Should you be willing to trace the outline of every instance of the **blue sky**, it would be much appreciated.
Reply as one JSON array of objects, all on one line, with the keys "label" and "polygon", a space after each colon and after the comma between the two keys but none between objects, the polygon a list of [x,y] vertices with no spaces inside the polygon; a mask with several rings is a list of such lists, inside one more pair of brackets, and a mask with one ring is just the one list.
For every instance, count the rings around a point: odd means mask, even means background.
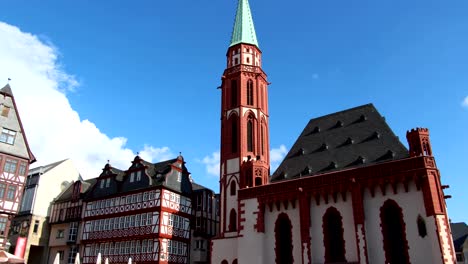
[{"label": "blue sky", "polygon": [[[34,73],[48,79],[57,93],[47,90],[70,111],[70,116],[57,116],[52,126],[58,131],[72,119],[77,122],[76,128],[57,134],[61,141],[93,141],[88,150],[78,143],[51,151],[44,141],[51,129],[32,117],[37,109],[47,107],[51,117],[63,113],[53,101],[34,108],[20,105],[28,136],[39,161],[50,162],[83,152],[78,166],[94,161],[100,169],[108,158],[112,164],[130,164],[130,157],[142,151],[154,160],[176,155],[181,151],[195,180],[218,191],[218,177],[209,172],[216,171],[216,154],[219,149],[220,91],[216,89],[225,66],[225,56],[233,26],[236,4],[235,0],[207,1],[42,1],[7,0],[2,3],[0,19],[9,29],[14,28],[20,31],[0,31],[0,39],[34,37],[30,42],[42,48],[23,47],[12,41],[7,54],[15,54],[27,63],[35,60]],[[280,1],[250,0],[260,48],[263,52],[263,67],[269,77],[270,139],[276,157],[281,158],[311,118],[372,102],[404,144],[406,131],[415,127],[426,127],[430,129],[432,145],[443,183],[452,186],[446,192],[454,197],[448,200],[449,214],[453,221],[468,221],[465,190],[468,183],[466,171],[468,142],[468,66],[468,2],[461,0],[442,1],[326,0],[311,0]],[[11,87],[25,106],[37,103],[32,94],[39,96],[47,85],[23,81],[28,75],[13,71],[12,63],[0,68],[0,79],[12,78]],[[97,177],[99,172],[89,168],[87,177]],[[41,67],[42,58],[49,67]],[[45,130],[40,136],[36,136],[38,130]],[[79,132],[84,126],[86,133]],[[101,136],[106,143],[101,145]]]}]

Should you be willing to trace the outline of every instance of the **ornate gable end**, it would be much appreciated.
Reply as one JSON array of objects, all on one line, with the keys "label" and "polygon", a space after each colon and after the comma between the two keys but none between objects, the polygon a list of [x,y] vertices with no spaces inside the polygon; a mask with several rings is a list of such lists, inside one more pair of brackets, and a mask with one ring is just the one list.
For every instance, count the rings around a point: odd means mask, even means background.
[{"label": "ornate gable end", "polygon": [[18,111],[10,86],[8,84],[0,90],[0,153],[5,153],[14,156],[26,159],[31,163],[35,161],[35,157],[30,150]]},{"label": "ornate gable end", "polygon": [[122,183],[121,191],[125,192],[138,189],[146,188],[150,186],[153,182],[151,178],[148,174],[150,170],[149,167],[151,167],[151,163],[146,162],[137,155],[132,162],[132,164],[129,169],[125,172]]},{"label": "ornate gable end", "polygon": [[119,192],[119,183],[118,178],[123,173],[122,171],[112,167],[108,162],[103,169],[103,171],[100,176],[96,180],[96,182],[87,196],[88,199],[98,198],[110,195]]},{"label": "ornate gable end", "polygon": [[182,156],[179,156],[174,162],[170,164],[170,171],[166,174],[164,182],[164,186],[181,193],[184,195],[190,195],[192,192],[192,185],[190,181],[189,175],[190,175],[186,167],[185,168],[185,163]]}]

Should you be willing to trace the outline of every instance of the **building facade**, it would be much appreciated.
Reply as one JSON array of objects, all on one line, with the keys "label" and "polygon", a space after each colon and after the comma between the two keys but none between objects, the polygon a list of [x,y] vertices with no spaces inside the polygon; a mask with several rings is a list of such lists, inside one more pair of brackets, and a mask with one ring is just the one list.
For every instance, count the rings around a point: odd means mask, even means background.
[{"label": "building facade", "polygon": [[29,165],[36,160],[29,147],[24,129],[23,128],[20,117],[10,85],[8,84],[0,90],[0,127],[1,131],[0,138],[0,248],[9,248],[9,244],[8,231],[11,225],[11,220],[18,211],[25,181],[28,174]]},{"label": "building facade", "polygon": [[239,263],[446,263],[455,263],[455,254],[451,236],[441,178],[432,151],[428,130],[424,128],[413,129],[407,132],[408,150],[398,139],[372,104],[365,105],[310,120],[276,171],[270,176],[269,168],[267,79],[262,69],[262,59],[258,44],[248,1],[239,0],[232,38],[227,54],[227,67],[222,76],[221,143],[220,185],[221,193],[221,218],[220,235],[212,241],[212,263],[230,264]]},{"label": "building facade", "polygon": [[75,181],[82,178],[71,160],[68,159],[31,169],[27,177],[18,214],[13,219],[12,225],[10,229],[12,249],[19,256],[24,258],[27,263],[46,263],[48,255],[48,248],[50,228],[48,221],[51,213],[51,204],[55,198],[64,191]]},{"label": "building facade", "polygon": [[52,204],[51,209],[51,214],[49,220],[50,229],[49,240],[49,250],[48,263],[53,264],[57,254],[60,256],[61,263],[74,264],[78,252],[82,251],[81,244],[81,232],[83,229],[83,224],[82,217],[84,205],[83,199],[90,188],[92,188],[96,182],[95,178],[84,181],[85,180],[79,180],[70,185],[67,189],[56,198]]},{"label": "building facade", "polygon": [[127,263],[129,258],[138,263],[189,263],[190,241],[190,220],[192,216],[192,205],[191,201],[192,189],[189,175],[182,156],[174,159],[153,164],[145,161],[137,156],[128,170],[123,171],[113,168],[107,163],[96,183],[86,196],[85,201],[81,242],[83,250],[83,263],[95,263],[99,252],[103,259],[108,258],[110,263]]},{"label": "building facade", "polygon": [[190,263],[199,264],[206,263],[210,263],[210,249],[211,239],[219,233],[219,217],[220,213],[219,202],[219,195],[216,194],[211,190],[202,186],[192,182],[193,193],[192,195],[193,215],[191,225],[191,236]]}]

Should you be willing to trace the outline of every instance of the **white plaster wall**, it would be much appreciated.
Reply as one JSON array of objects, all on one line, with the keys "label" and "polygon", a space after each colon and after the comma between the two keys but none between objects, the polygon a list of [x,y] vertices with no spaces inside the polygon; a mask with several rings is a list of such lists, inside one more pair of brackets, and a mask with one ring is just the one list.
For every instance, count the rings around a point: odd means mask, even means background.
[{"label": "white plaster wall", "polygon": [[[365,190],[363,198],[364,202],[365,224],[368,252],[369,263],[385,263],[385,253],[383,247],[383,237],[381,228],[380,209],[387,199],[392,199],[403,209],[403,218],[406,225],[406,238],[408,242],[409,250],[409,255],[411,263],[422,263],[426,264],[435,263],[440,263],[441,259],[436,257],[437,253],[440,257],[440,250],[434,250],[434,242],[438,242],[434,221],[426,216],[422,192],[417,190],[415,185],[411,182],[409,186],[409,191],[405,192],[403,185],[399,184],[397,187],[397,194],[394,194],[393,190],[389,184],[387,187],[385,196],[383,196],[380,188],[376,188],[374,197],[373,199],[368,189]],[[426,237],[422,238],[419,235],[417,225],[417,218],[420,214],[425,220],[428,233]]]},{"label": "white plaster wall", "polygon": [[65,182],[71,183],[79,179],[79,173],[73,163],[69,158],[53,168],[49,171],[40,176],[38,187],[32,211],[32,214],[45,217],[49,216],[49,212],[50,204],[62,191],[62,183]]},{"label": "white plaster wall", "polygon": [[[212,242],[212,259],[211,263],[214,264],[220,264],[223,260],[227,260],[229,264],[231,264],[233,260],[237,258],[237,249],[238,241],[237,237],[233,237],[235,238],[213,239]],[[237,263],[241,263],[243,262],[239,262]]]},{"label": "white plaster wall", "polygon": [[265,211],[265,232],[263,240],[264,250],[264,263],[275,263],[275,223],[277,219],[279,214],[283,212],[287,214],[291,222],[292,226],[293,255],[294,261],[296,263],[301,263],[302,261],[301,239],[300,236],[300,225],[299,206],[297,201],[296,203],[296,207],[294,210],[290,202],[286,211],[283,202],[281,204],[279,212],[274,204],[272,213],[267,205]]},{"label": "white plaster wall", "polygon": [[311,215],[311,251],[312,263],[324,263],[325,259],[325,251],[323,229],[323,217],[329,207],[334,207],[341,213],[344,232],[343,236],[345,243],[345,257],[348,262],[358,261],[358,255],[356,241],[355,228],[353,216],[353,212],[351,194],[347,193],[346,201],[343,200],[341,194],[337,196],[337,200],[335,204],[332,196],[328,196],[328,205],[321,196],[320,203],[317,207],[316,200],[312,198],[310,211]]},{"label": "white plaster wall", "polygon": [[275,263],[265,261],[264,256],[264,238],[265,234],[257,232],[254,227],[257,222],[257,214],[254,212],[258,212],[258,203],[257,199],[250,199],[241,201],[245,204],[243,208],[245,213],[242,217],[246,219],[242,224],[244,229],[240,233],[238,248],[238,263]]}]

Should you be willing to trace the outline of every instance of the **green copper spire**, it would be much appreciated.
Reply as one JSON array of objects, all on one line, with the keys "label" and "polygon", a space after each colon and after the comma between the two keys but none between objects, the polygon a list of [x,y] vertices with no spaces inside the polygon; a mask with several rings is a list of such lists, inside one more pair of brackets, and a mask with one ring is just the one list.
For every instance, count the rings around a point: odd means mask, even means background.
[{"label": "green copper spire", "polygon": [[230,47],[239,43],[252,44],[258,47],[258,44],[254,26],[249,4],[248,0],[238,0],[238,4],[233,31],[231,39]]}]

